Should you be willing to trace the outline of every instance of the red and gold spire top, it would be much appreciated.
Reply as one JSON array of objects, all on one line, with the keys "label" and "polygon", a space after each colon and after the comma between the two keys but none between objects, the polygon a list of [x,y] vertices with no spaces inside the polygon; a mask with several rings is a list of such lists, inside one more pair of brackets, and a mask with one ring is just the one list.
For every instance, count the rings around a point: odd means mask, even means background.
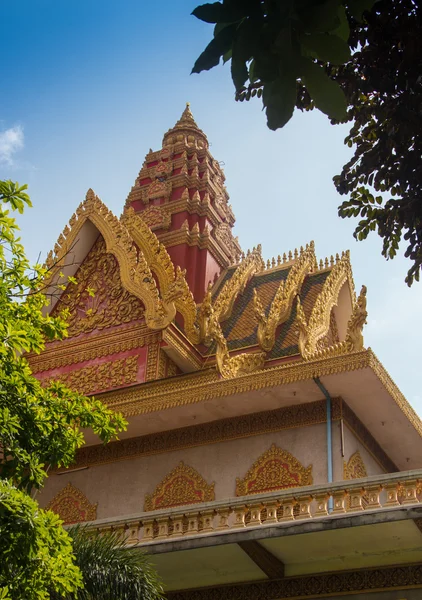
[{"label": "red and gold spire top", "polygon": [[238,262],[242,253],[237,239],[233,235],[232,230],[235,220],[224,183],[225,177],[219,162],[210,154],[207,137],[197,125],[187,104],[179,120],[164,136],[162,148],[156,151],[150,150],[127,199],[126,210],[130,208],[137,212],[166,248],[174,264],[187,272],[186,279],[197,303],[201,302],[210,283],[214,282],[223,269]]},{"label": "red and gold spire top", "polygon": [[208,141],[206,136],[196,123],[190,109],[190,103],[188,102],[180,118],[177,122],[174,127],[169,130],[163,137],[163,146],[166,146],[182,142],[186,143],[189,146],[195,146],[199,148],[208,148]]}]

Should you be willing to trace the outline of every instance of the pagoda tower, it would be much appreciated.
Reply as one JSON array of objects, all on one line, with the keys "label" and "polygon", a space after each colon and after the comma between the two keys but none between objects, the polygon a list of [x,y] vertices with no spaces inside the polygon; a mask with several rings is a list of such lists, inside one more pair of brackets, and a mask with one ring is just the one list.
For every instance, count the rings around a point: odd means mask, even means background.
[{"label": "pagoda tower", "polygon": [[235,219],[224,183],[225,177],[219,163],[210,153],[207,137],[197,125],[188,103],[180,119],[164,136],[161,150],[149,152],[127,199],[125,209],[132,208],[138,213],[166,248],[174,264],[186,271],[186,278],[196,302],[201,302],[209,285],[215,282],[222,270],[237,262],[241,256],[241,250],[237,239],[231,234]]}]

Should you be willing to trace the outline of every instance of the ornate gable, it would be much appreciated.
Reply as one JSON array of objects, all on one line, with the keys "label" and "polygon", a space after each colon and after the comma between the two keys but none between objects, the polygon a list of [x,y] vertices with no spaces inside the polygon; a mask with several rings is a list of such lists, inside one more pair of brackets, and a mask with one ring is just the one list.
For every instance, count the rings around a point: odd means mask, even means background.
[{"label": "ornate gable", "polygon": [[48,275],[44,283],[47,296],[52,296],[54,307],[55,293],[63,272],[73,275],[76,270],[76,262],[83,252],[83,244],[84,232],[92,230],[92,225],[104,237],[107,251],[115,257],[119,266],[121,279],[123,288],[141,301],[144,307],[146,324],[150,329],[161,330],[168,326],[176,314],[174,300],[183,293],[173,290],[166,300],[160,298],[159,290],[144,254],[136,244],[123,223],[111,213],[90,188],[87,193],[85,201],[79,206],[60,236],[54,248],[54,252],[50,252],[46,261]]},{"label": "ornate gable", "polygon": [[46,510],[50,510],[58,514],[65,524],[70,524],[87,521],[91,521],[96,519],[97,508],[97,504],[90,504],[87,498],[79,489],[75,487],[69,482],[50,502],[46,507]]},{"label": "ornate gable", "polygon": [[190,504],[202,503],[215,500],[214,487],[214,483],[208,484],[203,478],[195,469],[180,462],[178,466],[170,472],[156,488],[152,495],[146,494],[145,500],[144,511],[150,511]]},{"label": "ornate gable", "polygon": [[76,336],[82,333],[89,333],[95,330],[99,330],[141,319],[144,315],[144,308],[142,302],[123,288],[121,283],[118,263],[115,257],[107,251],[104,238],[100,235],[75,275],[76,283],[69,283],[65,291],[52,312],[56,315],[65,309],[69,312],[67,320],[69,325],[68,332],[70,336]]},{"label": "ornate gable", "polygon": [[252,466],[243,479],[236,478],[236,496],[241,496],[268,492],[286,488],[291,488],[308,485],[312,485],[313,481],[312,474],[312,465],[305,468],[295,457],[285,450],[280,449],[273,443],[271,448],[260,456]]}]

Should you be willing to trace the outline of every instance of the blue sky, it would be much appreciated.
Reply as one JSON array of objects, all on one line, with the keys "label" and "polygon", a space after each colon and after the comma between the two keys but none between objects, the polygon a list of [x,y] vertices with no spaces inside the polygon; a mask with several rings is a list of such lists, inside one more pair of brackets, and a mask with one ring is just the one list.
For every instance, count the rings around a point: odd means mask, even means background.
[{"label": "blue sky", "polygon": [[352,238],[353,222],[337,218],[339,199],[331,180],[351,153],[342,143],[348,128],[332,126],[320,113],[295,114],[293,119],[281,132],[268,131],[259,101],[235,103],[228,65],[200,75],[189,75],[194,61],[211,36],[212,28],[189,15],[198,2],[187,0],[152,2],[122,0],[1,0],[0,68],[2,84],[0,99],[0,177],[28,183],[34,206],[21,220],[22,238],[32,260],[45,256],[90,186],[115,213],[119,214],[149,148],[159,149],[163,133],[175,124],[188,100],[196,121],[210,139],[213,156],[224,163],[226,182],[237,221],[235,231],[244,250],[261,242],[265,259],[314,240],[319,258],[350,248],[357,290],[364,282],[368,287],[368,324],[365,331],[365,345],[371,346],[416,410],[422,415],[421,368],[422,340],[419,314],[422,298],[422,283],[409,289],[403,282],[408,265],[402,257],[388,262],[380,255],[381,241],[376,235],[362,244]]}]

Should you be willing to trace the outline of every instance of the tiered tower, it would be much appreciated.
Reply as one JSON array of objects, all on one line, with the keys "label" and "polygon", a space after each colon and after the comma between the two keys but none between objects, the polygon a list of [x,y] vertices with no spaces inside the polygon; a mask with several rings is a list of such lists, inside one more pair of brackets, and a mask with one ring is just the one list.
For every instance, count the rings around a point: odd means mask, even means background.
[{"label": "tiered tower", "polygon": [[164,135],[162,149],[148,152],[142,168],[126,202],[126,209],[130,207],[142,215],[143,219],[167,249],[173,263],[186,271],[186,278],[196,302],[201,302],[209,284],[214,282],[223,269],[235,263],[240,259],[241,251],[237,238],[233,237],[232,230],[235,220],[224,183],[225,176],[217,160],[210,153],[207,137],[197,125],[187,104],[181,117],[174,127]]}]

